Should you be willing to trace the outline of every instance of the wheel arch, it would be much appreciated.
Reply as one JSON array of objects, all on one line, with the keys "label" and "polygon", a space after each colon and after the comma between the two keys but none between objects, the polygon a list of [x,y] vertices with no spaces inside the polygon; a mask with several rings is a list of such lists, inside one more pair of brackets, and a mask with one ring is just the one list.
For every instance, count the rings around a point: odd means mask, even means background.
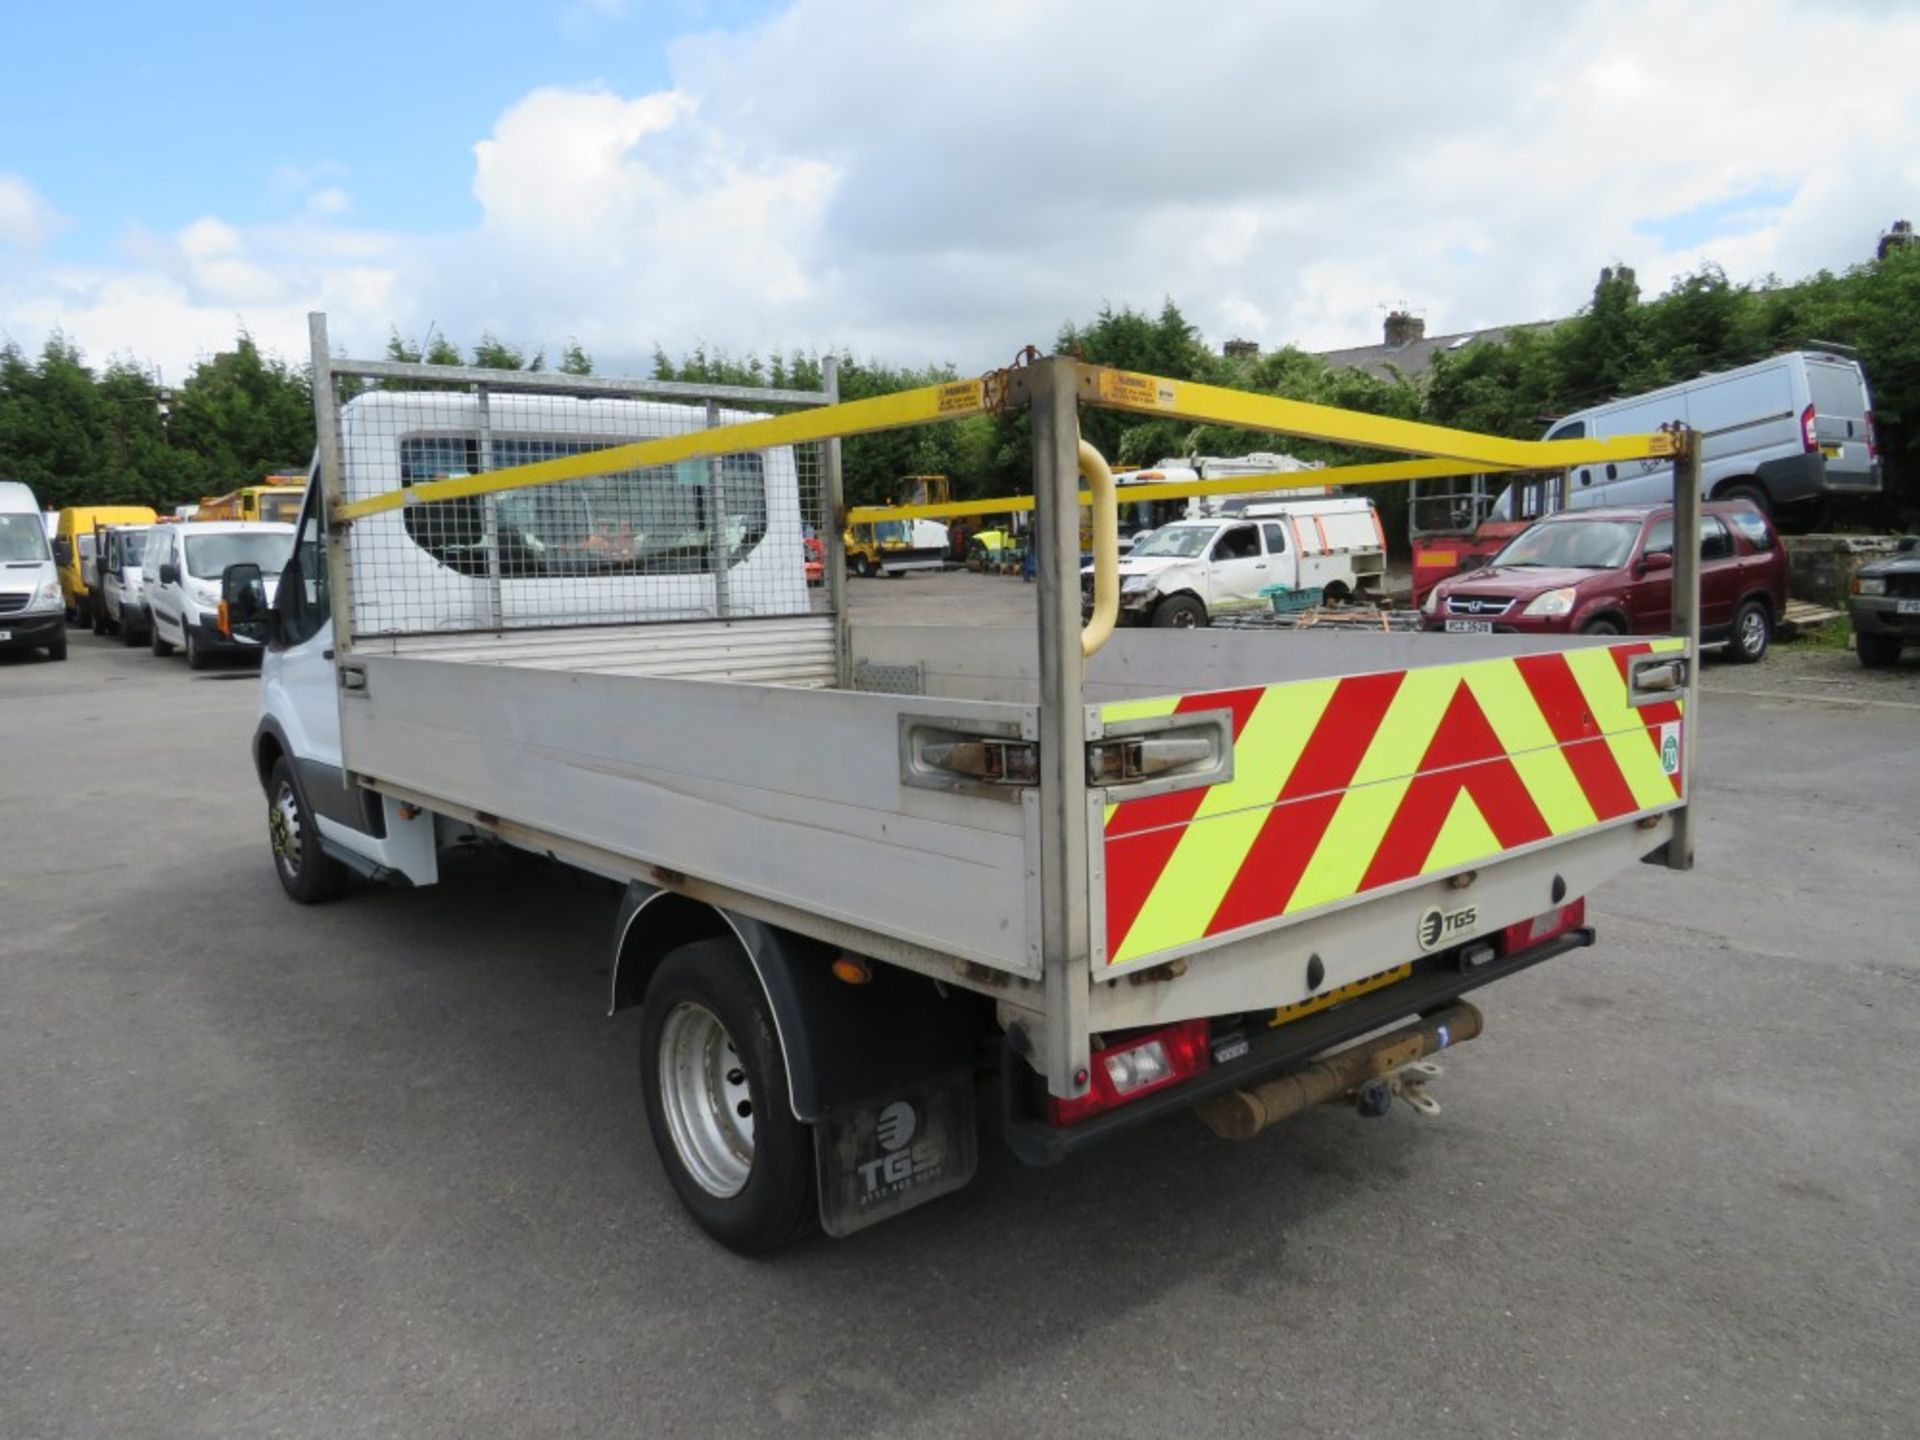
[{"label": "wheel arch", "polygon": [[262,721],[256,730],[252,745],[253,759],[257,777],[264,791],[267,787],[275,763],[282,758],[290,756],[291,752],[284,734],[277,723],[270,718]]},{"label": "wheel arch", "polygon": [[855,986],[841,982],[830,969],[840,949],[708,903],[637,881],[630,884],[615,922],[609,983],[609,1014],[640,1005],[655,972],[668,954],[689,943],[710,938],[731,939],[748,962],[768,1000],[796,1120],[813,1124],[834,1109],[946,1073],[972,1060],[973,1040],[967,1008],[946,999],[932,982],[894,967],[868,962],[870,981]]}]

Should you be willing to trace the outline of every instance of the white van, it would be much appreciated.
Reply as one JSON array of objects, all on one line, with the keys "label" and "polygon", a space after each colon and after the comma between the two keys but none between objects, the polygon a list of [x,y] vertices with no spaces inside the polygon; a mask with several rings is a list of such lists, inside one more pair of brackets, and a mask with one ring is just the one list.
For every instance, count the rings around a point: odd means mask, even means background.
[{"label": "white van", "polygon": [[[1238,516],[1177,521],[1159,528],[1124,555],[1120,562],[1122,622],[1176,628],[1205,625],[1216,615],[1266,608],[1271,589],[1318,590],[1334,601],[1382,589],[1385,567],[1384,533],[1372,502],[1359,496],[1247,504]],[[1083,598],[1090,607],[1093,570],[1083,569]]]},{"label": "white van", "polygon": [[259,641],[226,635],[218,624],[222,577],[229,564],[252,563],[260,566],[270,604],[274,586],[293,549],[293,524],[257,522],[186,522],[152,527],[142,559],[142,600],[153,655],[166,657],[177,647],[184,649],[190,668],[203,669],[214,654],[245,653],[258,658],[263,652]]},{"label": "white van", "polygon": [[41,511],[29,487],[19,482],[0,481],[0,650],[44,648],[54,661],[67,658],[65,603]]},{"label": "white van", "polygon": [[[1882,468],[1865,377],[1855,361],[1826,351],[1799,351],[1575,413],[1556,422],[1543,438],[1565,440],[1647,433],[1680,421],[1702,434],[1702,494],[1709,499],[1748,499],[1769,514],[1811,521],[1831,497],[1878,493],[1882,484]],[[1671,466],[1655,460],[1578,467],[1569,478],[1568,503],[1573,509],[1651,504],[1671,499]],[[1491,519],[1514,519],[1511,490],[1496,504]]]},{"label": "white van", "polygon": [[108,527],[99,532],[103,552],[98,558],[100,603],[94,609],[95,633],[117,633],[127,647],[137,644],[146,635],[142,562],[148,535],[153,527],[144,524]]}]

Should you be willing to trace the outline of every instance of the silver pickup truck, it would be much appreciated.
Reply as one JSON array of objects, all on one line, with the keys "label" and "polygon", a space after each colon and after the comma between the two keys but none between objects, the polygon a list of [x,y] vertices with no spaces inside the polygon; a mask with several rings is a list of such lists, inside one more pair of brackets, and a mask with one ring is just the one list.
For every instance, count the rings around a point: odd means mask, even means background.
[{"label": "silver pickup truck", "polygon": [[[1420,1104],[1424,1056],[1479,1032],[1468,992],[1593,941],[1583,898],[1623,866],[1688,866],[1696,546],[1676,540],[1675,635],[1619,641],[1117,630],[1113,482],[1077,430],[1083,405],[1312,436],[1415,458],[1312,473],[1314,484],[1658,454],[1692,465],[1684,433],[1558,446],[1471,435],[1052,359],[978,379],[841,405],[824,394],[340,360],[314,317],[317,470],[274,601],[244,564],[223,577],[226,623],[268,645],[255,757],[280,881],[303,903],[337,896],[351,877],[431,885],[450,846],[482,840],[526,848],[626,884],[611,954],[610,1007],[640,1006],[641,1090],[662,1164],[694,1220],[729,1247],[764,1252],[819,1226],[841,1236],[959,1187],[974,1172],[979,1101],[1022,1160],[1051,1164],[1122,1129],[1192,1106],[1222,1135],[1248,1136],[1313,1101],[1349,1097],[1374,1114],[1397,1094]],[[851,618],[845,602],[840,439],[997,410],[1031,416],[1037,548],[1036,623],[1022,629]],[[1096,520],[1095,615],[1083,628],[1078,505],[1084,472]],[[808,530],[832,539],[823,590],[804,583]],[[1697,523],[1697,486],[1680,486],[1680,528]]]}]

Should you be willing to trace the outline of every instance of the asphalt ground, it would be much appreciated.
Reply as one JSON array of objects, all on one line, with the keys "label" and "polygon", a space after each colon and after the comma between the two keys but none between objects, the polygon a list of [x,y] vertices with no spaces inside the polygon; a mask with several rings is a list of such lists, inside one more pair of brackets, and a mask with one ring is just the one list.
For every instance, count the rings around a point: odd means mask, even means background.
[{"label": "asphalt ground", "polygon": [[[1056,1170],[1028,1171],[991,1145],[971,1189],[863,1235],[749,1263],[714,1247],[684,1219],[651,1154],[636,1084],[637,1017],[603,1015],[612,896],[548,865],[506,855],[451,863],[439,888],[371,891],[310,911],[283,899],[267,858],[262,800],[245,759],[258,682],[246,670],[201,674],[75,630],[68,663],[0,658],[0,1429],[4,1437],[729,1435],[1908,1436],[1920,1429],[1920,978],[1915,796],[1920,796],[1920,709],[1900,692],[1837,704],[1770,683],[1769,667],[1710,669],[1699,750],[1700,868],[1688,875],[1637,867],[1593,899],[1601,944],[1481,992],[1488,1035],[1447,1056],[1438,1118],[1318,1112],[1239,1147],[1178,1116]],[[1019,609],[1020,582],[961,576],[881,582],[856,605]]]}]

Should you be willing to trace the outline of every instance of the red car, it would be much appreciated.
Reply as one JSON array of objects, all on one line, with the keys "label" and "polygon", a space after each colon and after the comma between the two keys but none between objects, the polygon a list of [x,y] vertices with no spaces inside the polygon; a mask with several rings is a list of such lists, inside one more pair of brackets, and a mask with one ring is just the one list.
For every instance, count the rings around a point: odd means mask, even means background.
[{"label": "red car", "polygon": [[[1671,506],[1562,512],[1538,521],[1504,547],[1485,567],[1440,581],[1421,606],[1426,630],[1474,633],[1664,633],[1671,622],[1672,513]],[[1701,625],[1702,643],[1725,643],[1730,658],[1746,664],[1763,658],[1788,598],[1788,556],[1770,520],[1748,500],[1704,503],[1702,516]]]}]

